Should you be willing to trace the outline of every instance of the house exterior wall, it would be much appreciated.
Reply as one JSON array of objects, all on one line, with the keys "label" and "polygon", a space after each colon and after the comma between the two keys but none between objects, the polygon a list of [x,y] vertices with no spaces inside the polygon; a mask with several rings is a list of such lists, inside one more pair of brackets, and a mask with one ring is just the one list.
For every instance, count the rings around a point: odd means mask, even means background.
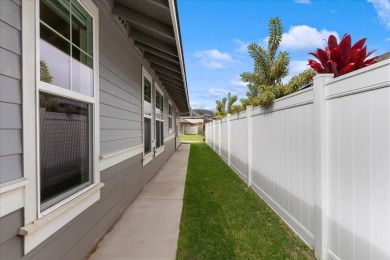
[{"label": "house exterior wall", "polygon": [[[94,204],[57,231],[47,239],[25,255],[23,237],[18,235],[18,231],[24,224],[24,209],[20,208],[0,218],[0,259],[54,259],[81,259],[86,257],[119,218],[124,211],[175,150],[175,138],[176,107],[166,91],[159,85],[164,90],[164,151],[144,166],[142,162],[142,149],[128,158],[101,170],[100,181],[105,184],[101,190],[100,199]],[[138,51],[130,42],[125,33],[112,15],[107,1],[93,0],[99,11],[99,56],[100,64],[99,68],[100,136],[100,155],[102,156],[142,146],[142,66],[152,75],[154,82],[156,78]],[[13,0],[0,0],[0,141],[0,184],[23,178],[22,117],[22,84],[21,9],[22,1]],[[168,131],[168,98],[173,106],[173,131]],[[152,133],[155,133],[154,120],[152,120]]]},{"label": "house exterior wall", "polygon": [[[21,40],[21,1],[4,0],[0,2],[0,104],[0,184],[23,178],[22,147],[22,68],[21,59],[22,55]],[[5,260],[4,253],[12,251],[16,252],[23,250],[18,246],[22,239],[17,236],[18,230],[23,224],[23,210],[20,209],[5,215],[0,218],[0,258]],[[7,35],[6,37],[1,35]]]},{"label": "house exterior wall", "polygon": [[22,73],[21,56],[22,52],[21,43],[21,1],[4,0],[0,2],[0,35],[7,35],[0,37],[0,130],[0,183],[11,181],[23,177],[22,166],[22,94],[21,81]]}]

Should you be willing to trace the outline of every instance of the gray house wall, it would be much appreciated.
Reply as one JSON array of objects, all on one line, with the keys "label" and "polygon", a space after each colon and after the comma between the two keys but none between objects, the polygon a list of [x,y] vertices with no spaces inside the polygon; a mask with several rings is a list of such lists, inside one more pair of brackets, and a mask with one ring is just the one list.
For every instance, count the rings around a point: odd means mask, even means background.
[{"label": "gray house wall", "polygon": [[[23,226],[23,208],[0,218],[0,259],[82,259],[93,249],[104,235],[120,217],[123,212],[131,203],[137,195],[162,166],[175,150],[175,138],[165,142],[165,150],[145,166],[142,165],[142,153],[119,163],[101,172],[101,180],[105,185],[101,191],[101,199],[23,257],[23,238],[17,235],[19,228]],[[137,146],[142,144],[142,117],[141,113],[142,89],[142,65],[151,73],[148,65],[133,46],[129,42],[127,38],[103,1],[99,0],[93,0],[99,9],[100,50],[99,54],[100,64],[99,94],[100,106],[100,142],[101,155]],[[0,183],[23,177],[22,152],[22,98],[21,75],[21,1],[0,0],[0,142]],[[174,127],[172,133],[168,133],[168,94],[164,92],[164,119],[165,137],[175,135]],[[173,124],[175,125],[176,116],[174,111]],[[154,121],[152,130],[154,134]]]},{"label": "gray house wall", "polygon": [[[0,111],[0,184],[23,177],[22,152],[22,90],[21,81],[22,71],[21,56],[22,52],[21,43],[21,1],[1,0],[0,5]],[[23,224],[23,210],[21,209],[0,218],[0,259],[8,259],[5,254],[9,252],[21,253],[22,248],[20,246],[22,241],[21,237],[17,236],[18,230]]]},{"label": "gray house wall", "polygon": [[0,131],[0,183],[6,182],[23,177],[22,166],[22,98],[21,77],[22,73],[21,58],[21,1],[0,0],[0,35],[5,35],[0,38]]}]

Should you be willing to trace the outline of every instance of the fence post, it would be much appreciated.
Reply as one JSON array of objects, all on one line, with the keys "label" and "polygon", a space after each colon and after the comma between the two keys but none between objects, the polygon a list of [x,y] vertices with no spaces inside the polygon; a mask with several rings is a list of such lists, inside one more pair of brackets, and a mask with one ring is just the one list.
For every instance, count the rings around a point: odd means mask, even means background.
[{"label": "fence post", "polygon": [[213,139],[213,147],[212,147],[215,152],[215,142],[216,144],[215,137],[215,120],[213,120],[212,125]]},{"label": "fence post", "polygon": [[221,136],[222,120],[218,120],[218,144],[219,142],[218,151],[218,155],[221,156]]},{"label": "fence post", "polygon": [[333,75],[327,74],[321,74],[314,77],[314,114],[313,112],[314,120],[314,179],[314,238],[315,236],[314,246],[315,254],[318,259],[326,259],[327,239],[327,219],[326,214],[327,210],[326,206],[327,202],[327,180],[328,176],[327,165],[327,155],[328,151],[327,138],[327,120],[326,97],[326,82],[333,78]]},{"label": "fence post", "polygon": [[247,132],[247,178],[247,183],[248,187],[250,187],[252,182],[252,120],[251,115],[253,107],[251,106],[247,106],[246,108]]},{"label": "fence post", "polygon": [[231,114],[227,114],[227,144],[228,150],[227,148],[228,158],[228,164],[229,168],[231,164],[231,140],[230,142],[231,136],[231,124],[230,120]]}]

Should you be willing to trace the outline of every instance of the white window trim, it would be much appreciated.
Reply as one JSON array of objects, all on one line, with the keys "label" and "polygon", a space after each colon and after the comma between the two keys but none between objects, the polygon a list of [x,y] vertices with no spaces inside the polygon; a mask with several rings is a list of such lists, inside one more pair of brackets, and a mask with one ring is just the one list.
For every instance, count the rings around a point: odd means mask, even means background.
[{"label": "white window trim", "polygon": [[25,203],[24,193],[25,187],[28,183],[28,180],[24,178],[14,180],[10,181],[0,184],[0,218],[19,209],[24,207]]},{"label": "white window trim", "polygon": [[145,144],[144,123],[144,118],[150,118],[152,124],[153,120],[153,111],[151,115],[145,115],[144,110],[144,78],[148,79],[150,81],[151,85],[151,103],[152,111],[154,107],[153,82],[151,74],[142,66],[142,118],[141,122],[142,128],[142,144],[143,148],[142,152],[143,156],[143,166],[144,166],[152,160],[153,156],[154,142],[153,137],[154,137],[152,129],[151,129],[150,133],[151,145],[151,150],[152,151],[147,154],[145,154],[145,150],[144,148]]},{"label": "white window trim", "polygon": [[87,99],[92,103],[93,115],[93,124],[94,128],[92,140],[93,144],[93,163],[92,184],[50,208],[44,212],[40,212],[39,165],[39,156],[38,152],[39,140],[38,104],[39,96],[39,89],[43,89],[49,92],[55,91],[56,96],[60,94],[80,100],[81,96],[76,93],[65,93],[57,91],[52,85],[40,82],[39,59],[40,61],[39,16],[39,1],[24,1],[22,7],[22,48],[23,54],[22,58],[23,70],[23,144],[24,148],[23,152],[24,176],[28,181],[25,187],[24,199],[25,203],[24,227],[19,229],[19,234],[24,236],[24,253],[25,255],[93,204],[100,199],[100,189],[105,185],[100,183],[99,152],[100,148],[99,131],[99,63],[99,22],[98,9],[91,0],[77,0],[90,13],[93,18],[93,41],[94,47],[93,51],[94,71],[94,96],[93,100],[82,97],[83,102]]},{"label": "white window trim", "polygon": [[[157,91],[162,95],[163,99],[163,114],[162,112],[163,119],[159,118],[156,117],[156,113],[154,113],[155,121],[163,122],[163,129],[164,127],[164,91],[162,91],[162,87],[161,89],[155,82],[155,92],[157,92]],[[163,137],[162,140],[163,142],[164,140],[164,144],[157,148],[156,146],[154,153],[156,158],[159,154],[161,154],[165,149],[165,142]],[[155,137],[154,139],[157,146],[157,134],[156,136],[157,130],[157,126],[156,122],[155,122],[154,137]],[[156,100],[155,102],[154,108],[156,111]],[[157,96],[157,94],[154,95]],[[164,137],[164,132],[163,135]]]},{"label": "white window trim", "polygon": [[100,171],[102,171],[115,165],[121,162],[143,153],[143,145],[139,145],[139,146],[132,147],[130,148],[101,155],[100,156]]}]

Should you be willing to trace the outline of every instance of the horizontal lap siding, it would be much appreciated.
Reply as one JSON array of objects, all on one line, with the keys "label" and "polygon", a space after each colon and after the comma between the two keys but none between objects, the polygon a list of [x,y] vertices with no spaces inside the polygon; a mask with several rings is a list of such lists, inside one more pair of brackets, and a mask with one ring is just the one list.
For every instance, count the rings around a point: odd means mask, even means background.
[{"label": "horizontal lap siding", "polygon": [[0,3],[0,144],[0,183],[11,181],[22,177],[22,109],[21,66],[21,10],[20,1],[2,0]]},{"label": "horizontal lap siding", "polygon": [[[21,75],[22,73],[21,66],[21,1],[1,0],[0,3],[0,184],[23,177],[22,144],[22,95]],[[17,234],[18,230],[23,224],[23,210],[20,209],[0,218],[0,259],[14,259],[22,253],[21,239]]]},{"label": "horizontal lap siding", "polygon": [[100,17],[100,69],[100,90],[99,94],[100,108],[100,138],[101,144],[100,146],[101,154],[106,154],[137,146],[142,144],[142,126],[141,122],[142,118],[141,102],[142,88],[142,59],[135,49],[131,48],[129,44],[121,34],[117,25],[113,23],[111,15],[101,12]]}]

